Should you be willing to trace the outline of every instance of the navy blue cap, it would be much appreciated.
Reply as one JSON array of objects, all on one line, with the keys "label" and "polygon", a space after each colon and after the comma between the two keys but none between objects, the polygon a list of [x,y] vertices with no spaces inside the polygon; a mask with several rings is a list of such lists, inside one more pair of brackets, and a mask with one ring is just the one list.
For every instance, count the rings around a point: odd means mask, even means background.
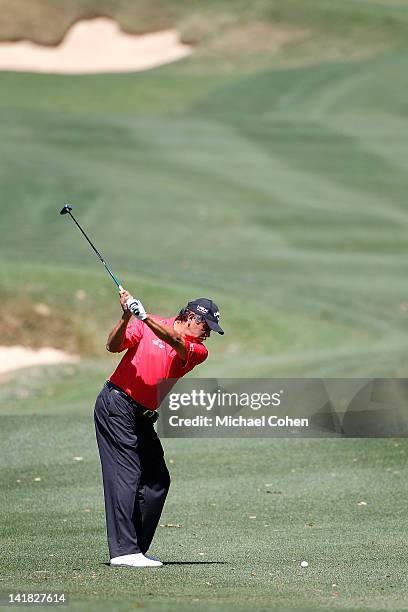
[{"label": "navy blue cap", "polygon": [[188,309],[197,314],[202,316],[210,329],[217,332],[222,335],[225,333],[219,325],[220,313],[217,305],[211,300],[207,298],[199,298],[195,300],[188,303],[187,306]]}]

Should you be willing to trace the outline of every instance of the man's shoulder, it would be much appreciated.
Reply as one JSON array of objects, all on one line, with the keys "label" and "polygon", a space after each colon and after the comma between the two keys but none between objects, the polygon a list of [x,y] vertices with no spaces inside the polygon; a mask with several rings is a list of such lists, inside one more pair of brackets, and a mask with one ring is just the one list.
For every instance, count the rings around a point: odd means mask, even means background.
[{"label": "man's shoulder", "polygon": [[194,354],[197,356],[202,360],[206,359],[208,355],[208,350],[206,346],[201,342],[196,342],[192,340],[186,340],[186,348],[190,355]]},{"label": "man's shoulder", "polygon": [[202,353],[208,354],[208,349],[206,345],[204,343],[200,342],[192,342],[191,344],[193,345],[195,350],[197,350]]}]

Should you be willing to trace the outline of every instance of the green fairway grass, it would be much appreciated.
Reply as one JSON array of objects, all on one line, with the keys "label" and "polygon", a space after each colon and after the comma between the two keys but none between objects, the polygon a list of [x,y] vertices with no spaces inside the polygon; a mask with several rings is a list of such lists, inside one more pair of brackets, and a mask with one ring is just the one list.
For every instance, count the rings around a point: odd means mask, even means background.
[{"label": "green fairway grass", "polygon": [[[407,446],[404,440],[381,440],[163,440],[174,483],[151,551],[165,561],[165,566],[156,570],[108,567],[101,481],[90,406],[81,415],[74,412],[47,416],[2,415],[3,432],[1,482],[8,504],[1,509],[3,530],[2,590],[66,591],[70,599],[69,609],[129,610],[139,605],[147,609],[196,610],[269,609],[273,607],[300,609],[406,609],[407,593],[406,560]],[[299,567],[302,560],[310,562],[306,570]]]},{"label": "green fairway grass", "polygon": [[[107,564],[102,487],[91,413],[96,395],[120,358],[105,351],[106,336],[121,314],[115,286],[71,220],[58,214],[67,202],[127,290],[142,299],[148,311],[171,317],[192,298],[208,296],[219,304],[225,336],[213,336],[208,340],[209,359],[191,374],[204,377],[406,377],[408,368],[407,312],[408,148],[408,1],[363,0],[211,1],[207,2],[45,1],[0,1],[8,17],[0,25],[0,39],[25,37],[42,42],[56,42],[75,19],[101,14],[115,17],[131,32],[177,27],[196,50],[187,60],[144,73],[83,76],[0,73],[0,345],[51,346],[79,355],[79,363],[29,368],[0,375],[2,557],[0,590],[67,591],[71,610],[118,610],[209,611],[290,609],[407,610],[407,445],[403,439],[333,440],[163,440],[173,483],[161,522],[157,535],[151,552],[164,559],[165,567],[155,570],[111,569]],[[288,33],[288,42],[274,52],[267,46],[273,30]]]}]

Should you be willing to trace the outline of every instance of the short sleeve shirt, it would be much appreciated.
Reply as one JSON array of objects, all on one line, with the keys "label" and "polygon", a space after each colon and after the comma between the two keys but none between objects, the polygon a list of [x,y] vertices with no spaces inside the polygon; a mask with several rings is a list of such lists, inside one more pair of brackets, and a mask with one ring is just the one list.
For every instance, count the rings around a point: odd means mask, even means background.
[{"label": "short sleeve shirt", "polygon": [[[137,319],[134,319],[128,324],[120,351],[127,349],[126,353],[109,379],[112,383],[119,387],[139,403],[149,409],[156,409],[162,399],[159,395],[158,384],[165,379],[179,379],[207,358],[208,352],[203,344],[186,340],[187,357],[186,362],[182,361],[175,349],[157,337],[147,325]],[[148,315],[163,325],[173,328],[175,318],[164,319],[154,315]],[[164,394],[168,392],[170,388],[167,384]]]}]

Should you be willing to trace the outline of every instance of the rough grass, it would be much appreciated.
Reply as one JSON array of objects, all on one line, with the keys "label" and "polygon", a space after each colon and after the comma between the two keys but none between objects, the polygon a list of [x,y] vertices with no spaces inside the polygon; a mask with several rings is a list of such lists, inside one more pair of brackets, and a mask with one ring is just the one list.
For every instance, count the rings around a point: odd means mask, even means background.
[{"label": "rough grass", "polygon": [[197,54],[179,65],[191,72],[208,72],[208,67],[221,73],[246,70],[251,71],[275,62],[302,62],[325,58],[370,55],[406,44],[408,20],[406,2],[390,3],[383,1],[372,2],[352,0],[337,2],[330,0],[310,0],[306,3],[301,0],[255,0],[249,3],[242,0],[221,0],[182,2],[175,0],[148,1],[110,0],[31,0],[28,4],[23,0],[0,0],[1,21],[0,28],[0,40],[13,40],[28,39],[46,45],[58,44],[74,21],[103,15],[116,19],[125,31],[140,33],[175,27],[180,31],[183,41],[197,45]]},{"label": "rough grass", "polygon": [[[96,270],[91,270],[46,265],[36,266],[13,262],[6,264],[1,275],[2,303],[0,310],[0,331],[4,345],[22,344],[35,347],[52,346],[88,357],[106,357],[105,343],[108,331],[118,319],[121,312],[114,286],[94,262]],[[210,338],[209,346],[212,359],[201,368],[202,373],[231,376],[244,369],[255,358],[254,370],[259,367],[260,358],[271,353],[271,343],[277,359],[276,366],[282,372],[295,354],[316,355],[320,352],[331,351],[335,342],[337,350],[346,350],[347,344],[358,340],[365,344],[375,343],[375,336],[364,329],[357,330],[352,326],[296,313],[283,313],[277,308],[272,309],[255,298],[246,300],[249,311],[242,311],[239,300],[225,292],[204,290],[200,285],[184,287],[173,282],[168,287],[144,277],[126,274],[123,281],[142,297],[148,309],[166,316],[173,316],[190,299],[209,293],[222,306],[226,336]],[[23,379],[11,384],[26,389]],[[258,313],[255,319],[250,316],[250,310]],[[314,342],[313,351],[310,351],[310,342]],[[74,370],[77,375],[83,366]],[[278,366],[283,361],[286,366]],[[64,281],[61,286],[61,274]]]}]

